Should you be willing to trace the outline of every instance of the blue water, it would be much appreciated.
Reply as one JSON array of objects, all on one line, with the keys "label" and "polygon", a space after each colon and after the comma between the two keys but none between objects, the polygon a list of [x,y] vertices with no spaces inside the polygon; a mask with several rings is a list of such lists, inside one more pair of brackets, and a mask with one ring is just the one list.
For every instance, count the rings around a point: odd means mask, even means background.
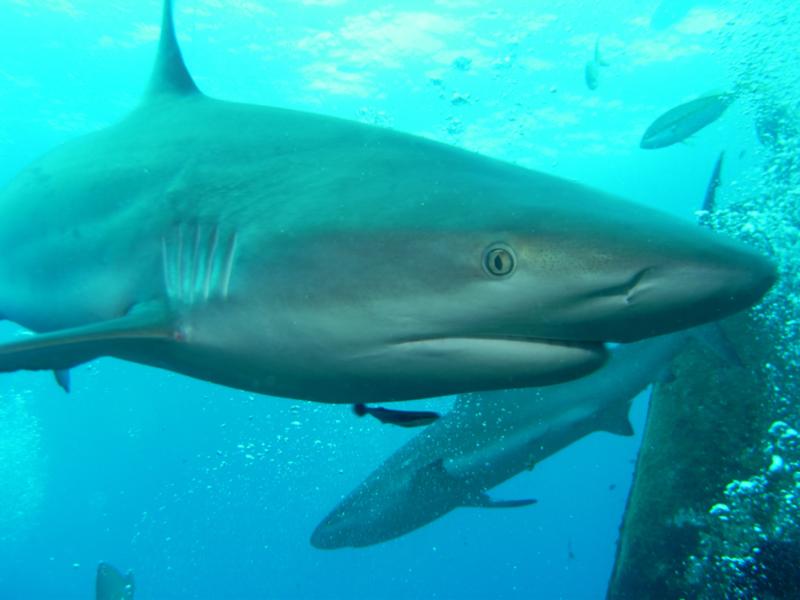
[{"label": "blue water", "polygon": [[[596,433],[499,488],[497,497],[538,497],[538,506],[510,511],[461,509],[399,540],[363,550],[318,551],[307,542],[312,529],[345,494],[413,434],[352,417],[349,409],[246,394],[108,358],[73,370],[73,394],[65,395],[47,373],[2,376],[0,420],[0,599],[91,598],[96,565],[101,559],[136,573],[137,599],[298,598],[602,598],[639,440]],[[642,131],[662,111],[705,92],[730,89],[735,82],[722,44],[736,10],[724,2],[696,2],[680,21],[658,31],[648,24],[659,2],[596,0],[589,2],[506,1],[487,3],[458,0],[394,3],[337,0],[259,1],[178,0],[177,26],[186,61],[202,90],[219,98],[309,110],[384,125],[448,142],[583,182],[693,219],[718,151],[728,149],[731,198],[742,190],[760,157],[747,105],[735,103],[724,117],[687,143],[648,153],[637,148]],[[148,76],[158,34],[159,0],[5,0],[0,8],[0,182],[5,182],[29,161],[60,142],[113,122],[135,105]],[[606,60],[597,91],[587,90],[582,72],[598,37]],[[634,406],[634,426],[641,433],[645,399]],[[446,399],[412,404],[440,409]]]}]

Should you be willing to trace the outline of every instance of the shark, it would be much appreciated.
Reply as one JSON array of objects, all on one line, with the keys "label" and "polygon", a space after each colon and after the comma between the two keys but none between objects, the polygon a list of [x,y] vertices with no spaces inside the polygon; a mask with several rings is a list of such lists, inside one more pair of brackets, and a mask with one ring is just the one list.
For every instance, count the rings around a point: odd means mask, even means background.
[{"label": "shark", "polygon": [[261,394],[332,403],[362,403],[442,396],[462,392],[547,385],[578,378],[599,368],[608,358],[607,342],[631,341],[687,328],[748,308],[768,290],[777,276],[771,261],[732,239],[696,229],[681,219],[566,180],[419,137],[320,114],[217,100],[201,92],[184,63],[175,33],[172,2],[163,3],[160,40],[151,79],[140,102],[117,123],[57,146],[24,169],[0,191],[0,317],[26,328],[31,333],[0,345],[0,371],[53,370],[61,387],[70,388],[69,369],[100,357],[114,357]]},{"label": "shark", "polygon": [[[628,436],[634,433],[627,416],[634,398],[662,374],[670,361],[697,332],[683,331],[616,347],[607,363],[600,369],[582,379],[530,390],[502,390],[465,394],[458,397],[451,411],[401,447],[339,503],[318,525],[311,536],[311,545],[320,549],[370,546],[402,536],[430,523],[459,507],[508,508],[535,504],[535,499],[497,500],[487,495],[488,490],[527,470],[594,431]],[[721,354],[735,364],[739,363],[735,352],[712,326],[705,326],[704,338],[717,345]]]}]

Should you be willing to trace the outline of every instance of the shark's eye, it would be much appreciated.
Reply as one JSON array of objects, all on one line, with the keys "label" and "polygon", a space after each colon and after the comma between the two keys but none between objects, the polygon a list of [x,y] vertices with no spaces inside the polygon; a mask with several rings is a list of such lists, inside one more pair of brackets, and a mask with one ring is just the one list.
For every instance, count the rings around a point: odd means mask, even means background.
[{"label": "shark's eye", "polygon": [[495,277],[509,277],[513,272],[516,265],[516,260],[512,250],[507,246],[499,244],[493,244],[484,252],[483,259],[483,266],[486,272]]}]

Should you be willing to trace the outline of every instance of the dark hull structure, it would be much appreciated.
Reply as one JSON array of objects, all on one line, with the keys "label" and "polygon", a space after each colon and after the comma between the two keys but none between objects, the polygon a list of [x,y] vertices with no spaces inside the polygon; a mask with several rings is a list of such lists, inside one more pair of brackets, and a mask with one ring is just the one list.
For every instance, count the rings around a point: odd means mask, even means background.
[{"label": "dark hull structure", "polygon": [[759,326],[746,317],[738,317],[727,323],[726,331],[743,357],[744,367],[719,368],[720,359],[696,344],[673,362],[676,377],[672,382],[659,384],[653,392],[645,432],[618,544],[617,557],[608,592],[609,600],[677,599],[683,597],[701,597],[702,592],[693,581],[689,557],[702,555],[709,518],[719,519],[709,513],[713,506],[724,501],[723,492],[731,481],[744,479],[765,466],[760,444],[761,435],[769,429],[769,393],[765,375],[753,366],[768,362],[771,344],[755,341],[766,334],[758,333]]}]

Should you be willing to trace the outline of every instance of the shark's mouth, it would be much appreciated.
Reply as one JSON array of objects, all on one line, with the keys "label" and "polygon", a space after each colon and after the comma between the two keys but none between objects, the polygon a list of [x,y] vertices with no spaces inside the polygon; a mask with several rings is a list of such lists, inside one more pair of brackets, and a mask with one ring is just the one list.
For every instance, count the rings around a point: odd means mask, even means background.
[{"label": "shark's mouth", "polygon": [[577,378],[595,370],[604,364],[608,357],[608,352],[603,342],[544,339],[510,335],[478,335],[474,336],[432,337],[403,341],[395,346],[393,354],[400,361],[422,364],[427,363],[441,369],[431,373],[431,377],[444,376],[449,373],[460,379],[459,383],[470,382],[477,389],[503,388],[503,382],[512,382],[508,387],[530,387],[557,383]]},{"label": "shark's mouth", "polygon": [[556,349],[561,348],[572,349],[584,351],[606,353],[605,342],[599,341],[550,338],[533,337],[518,335],[497,335],[487,334],[485,335],[470,335],[436,336],[405,339],[398,342],[398,345],[429,345],[434,348],[437,344],[445,345],[462,343],[466,344],[473,343],[479,344],[484,343],[490,343],[529,344],[539,346],[544,350],[548,348]]}]

